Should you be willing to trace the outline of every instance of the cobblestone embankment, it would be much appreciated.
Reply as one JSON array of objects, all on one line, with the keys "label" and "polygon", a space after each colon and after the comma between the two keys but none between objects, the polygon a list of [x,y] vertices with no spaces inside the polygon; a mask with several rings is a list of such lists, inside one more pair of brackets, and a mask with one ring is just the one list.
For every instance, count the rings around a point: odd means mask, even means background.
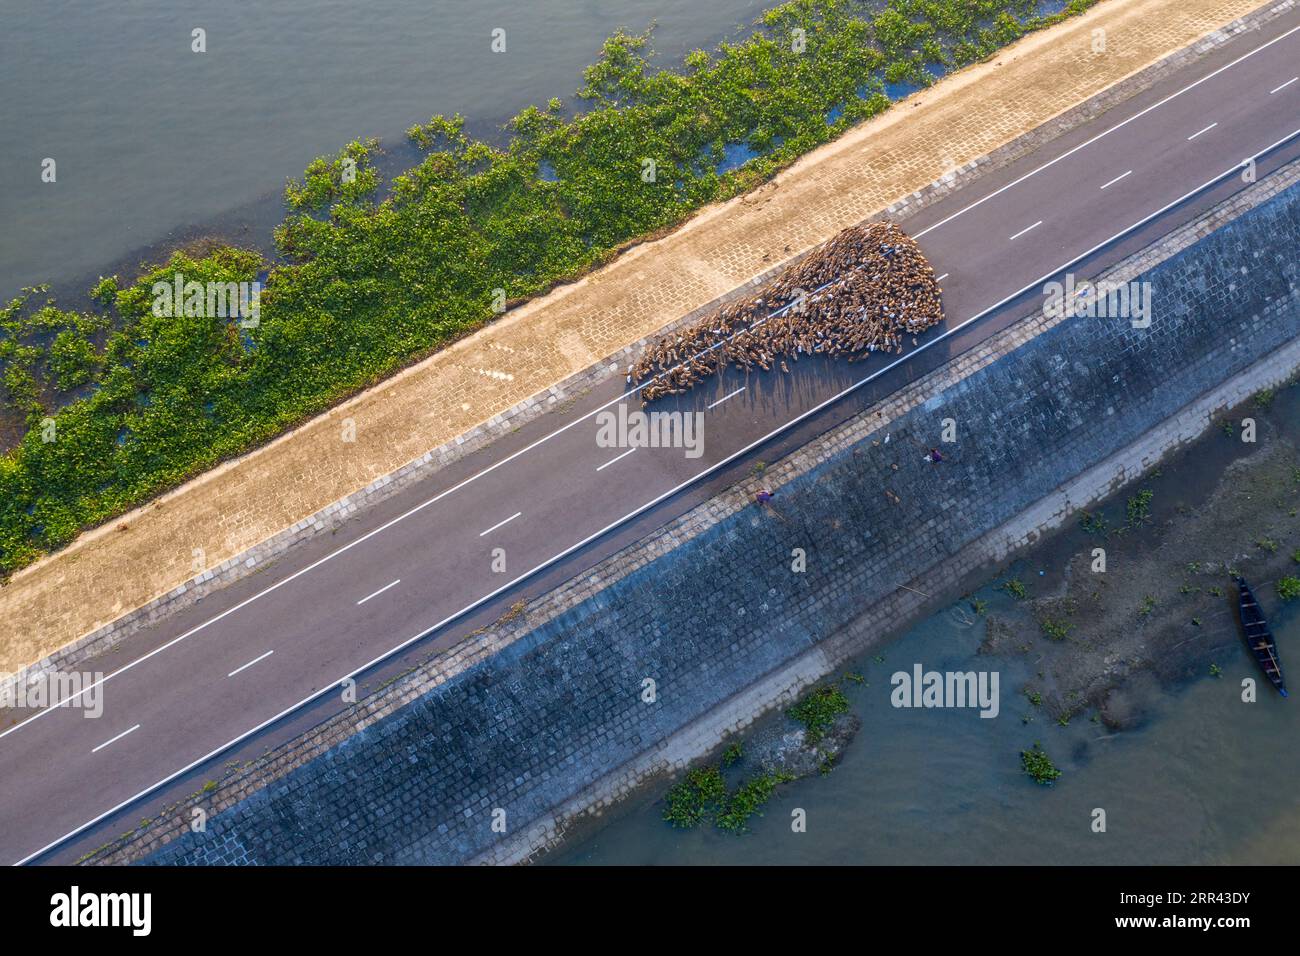
[{"label": "cobblestone embankment", "polygon": [[[922,610],[918,590],[942,597],[1122,485],[1206,429],[1217,412],[1293,376],[1300,363],[1300,169],[1297,162],[1110,271],[1105,280],[1151,282],[1155,320],[1143,330],[1122,319],[1028,317],[802,448],[758,477],[743,482],[292,743],[277,749],[96,855],[95,862],[244,863],[506,862],[527,859],[641,783],[677,771],[845,660],[884,639]],[[937,443],[946,418],[958,431],[939,466],[921,459]],[[750,503],[759,483],[776,489],[779,515]],[[188,832],[194,803],[210,814],[205,833]],[[806,571],[792,571],[797,548],[806,555]]]}]

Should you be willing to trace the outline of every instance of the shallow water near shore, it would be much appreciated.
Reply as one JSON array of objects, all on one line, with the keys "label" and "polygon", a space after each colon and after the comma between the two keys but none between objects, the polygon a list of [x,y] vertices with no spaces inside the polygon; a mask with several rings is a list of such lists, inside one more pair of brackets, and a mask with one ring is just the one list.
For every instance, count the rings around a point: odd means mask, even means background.
[{"label": "shallow water near shore", "polygon": [[[1300,732],[1300,708],[1265,687],[1257,704],[1243,705],[1238,696],[1239,678],[1256,675],[1246,653],[1224,665],[1222,679],[1205,678],[1153,703],[1158,706],[1147,726],[1110,737],[1107,729],[1082,717],[1062,728],[1042,717],[1023,725],[1020,716],[1033,708],[1015,697],[1015,676],[1004,663],[974,656],[980,637],[943,614],[922,624],[885,654],[885,663],[866,667],[870,687],[847,691],[865,725],[834,772],[781,787],[744,837],[711,830],[678,832],[661,821],[662,803],[643,803],[585,842],[555,857],[566,864],[1193,864],[1293,864],[1300,856],[1300,767],[1291,743]],[[914,658],[937,670],[1001,669],[1003,710],[996,719],[982,719],[972,710],[894,710],[889,703],[889,673],[909,669]],[[1064,774],[1056,787],[1040,787],[1022,774],[1016,753],[1040,739]],[[1288,649],[1300,645],[1300,615],[1292,614],[1276,629],[1285,667]],[[807,833],[790,832],[790,814],[798,807],[807,811]],[[1106,809],[1106,833],[1091,832],[1092,809]]]},{"label": "shallow water near shore", "polygon": [[[864,675],[867,684],[841,683],[864,727],[832,773],[780,786],[747,835],[733,836],[708,827],[683,833],[662,822],[664,785],[615,810],[608,824],[548,860],[566,864],[1293,864],[1300,860],[1300,764],[1293,741],[1300,739],[1300,707],[1294,697],[1284,700],[1267,684],[1237,633],[1212,653],[1219,677],[1199,657],[1183,678],[1161,682],[1144,671],[1123,687],[1141,715],[1133,728],[1110,730],[1094,709],[1083,710],[1062,726],[1021,692],[1037,662],[1031,655],[980,654],[987,618],[1016,619],[1017,601],[994,585],[1007,577],[990,568],[990,584],[973,596],[988,602],[985,615],[976,615],[966,599],[937,612],[868,658],[847,669]],[[890,676],[918,663],[927,670],[999,672],[1001,713],[984,720],[972,709],[896,709],[890,703]],[[1155,488],[1156,516],[1205,503],[1231,463],[1260,453],[1214,432],[1140,485]],[[1089,539],[1072,526],[1033,551],[1011,569],[1036,594],[1049,595],[1060,589],[1065,561]],[[1282,603],[1263,580],[1254,582],[1270,615],[1285,673],[1300,669],[1300,602]],[[1294,445],[1300,425],[1300,387],[1282,390],[1268,416],[1273,435],[1285,435]],[[1018,753],[1039,741],[1064,774],[1054,787],[1039,786],[1022,773]],[[791,832],[791,814],[797,807],[807,812],[807,833]],[[1242,679],[1256,681],[1258,701],[1241,702]],[[1094,809],[1106,810],[1106,833],[1092,832]],[[1280,543],[1289,555],[1300,539]],[[1028,630],[1026,640],[1044,640]]]},{"label": "shallow water near shore", "polygon": [[[847,691],[865,725],[833,773],[780,787],[749,834],[737,837],[712,830],[677,832],[661,821],[662,803],[644,802],[584,843],[559,854],[553,862],[576,864],[1018,864],[1294,863],[1300,856],[1300,766],[1291,743],[1300,733],[1300,708],[1264,687],[1256,705],[1241,704],[1237,693],[1241,676],[1258,677],[1245,653],[1225,664],[1222,678],[1206,677],[1157,701],[1146,727],[1110,736],[1106,728],[1081,717],[1063,729],[1042,716],[1024,726],[1020,716],[1034,709],[1015,694],[1018,676],[1005,661],[974,656],[979,634],[942,613],[920,625],[885,653],[885,664],[866,666],[869,687]],[[889,673],[911,667],[913,659],[937,670],[1000,669],[1003,713],[989,721],[968,710],[895,710],[889,705]],[[1039,787],[1021,773],[1016,753],[1039,739],[1064,773],[1056,787]],[[1288,648],[1300,647],[1300,613],[1274,624],[1285,668]],[[807,833],[791,833],[791,812],[796,808],[807,810]],[[1099,806],[1107,811],[1107,833],[1091,833],[1092,811]]]}]

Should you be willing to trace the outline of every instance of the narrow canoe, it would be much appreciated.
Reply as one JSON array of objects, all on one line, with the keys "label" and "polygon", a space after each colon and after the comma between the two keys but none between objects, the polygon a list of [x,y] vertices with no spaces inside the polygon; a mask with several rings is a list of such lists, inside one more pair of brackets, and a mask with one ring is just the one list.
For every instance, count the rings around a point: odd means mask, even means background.
[{"label": "narrow canoe", "polygon": [[1267,677],[1283,697],[1287,697],[1275,640],[1251,589],[1244,579],[1237,577],[1236,582],[1239,589],[1239,612],[1247,645]]}]

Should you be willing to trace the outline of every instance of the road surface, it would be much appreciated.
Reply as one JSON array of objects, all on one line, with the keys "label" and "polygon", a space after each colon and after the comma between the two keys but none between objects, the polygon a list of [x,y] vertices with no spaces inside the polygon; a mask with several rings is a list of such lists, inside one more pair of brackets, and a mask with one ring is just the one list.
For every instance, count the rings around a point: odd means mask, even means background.
[{"label": "road surface", "polygon": [[903,353],[852,364],[804,358],[790,375],[732,371],[654,409],[703,412],[704,454],[690,459],[679,449],[606,449],[597,445],[595,412],[623,402],[639,407],[620,377],[485,450],[410,488],[253,575],[123,643],[83,669],[105,671],[103,716],[88,720],[76,705],[40,711],[0,732],[0,860],[66,862],[219,774],[224,760],[255,755],[318,722],[342,706],[338,685],[352,675],[364,686],[453,643],[472,627],[494,619],[512,601],[538,594],[689,507],[761,456],[771,459],[976,344],[1041,303],[1043,284],[1067,270],[1088,277],[1243,187],[1241,162],[1256,156],[1258,178],[1300,154],[1300,12],[1242,36],[1159,85],[1028,156],[933,205],[902,225],[919,241],[941,279],[947,320]]}]

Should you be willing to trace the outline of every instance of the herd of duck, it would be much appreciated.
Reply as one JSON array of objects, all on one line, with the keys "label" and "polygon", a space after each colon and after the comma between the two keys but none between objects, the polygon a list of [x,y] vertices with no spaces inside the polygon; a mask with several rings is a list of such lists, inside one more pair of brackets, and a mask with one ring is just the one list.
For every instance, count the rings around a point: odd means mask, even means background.
[{"label": "herd of duck", "polygon": [[665,396],[681,394],[731,365],[789,372],[788,362],[810,354],[845,358],[851,362],[879,351],[900,351],[904,335],[920,333],[942,322],[941,290],[932,269],[916,242],[894,223],[874,222],[849,228],[786,269],[754,295],[724,305],[688,329],[669,334],[647,348],[637,362],[627,368],[627,382],[646,382],[640,391],[643,404]]}]

